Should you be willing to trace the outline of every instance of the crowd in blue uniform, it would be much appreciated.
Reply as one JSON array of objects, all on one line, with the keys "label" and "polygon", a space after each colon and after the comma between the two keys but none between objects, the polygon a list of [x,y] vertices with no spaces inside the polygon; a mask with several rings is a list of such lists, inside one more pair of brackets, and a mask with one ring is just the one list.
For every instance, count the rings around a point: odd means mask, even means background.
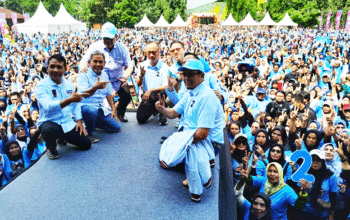
[{"label": "crowd in blue uniform", "polygon": [[[178,120],[178,131],[164,141],[159,156],[160,164],[165,170],[184,162],[187,179],[182,183],[189,188],[192,201],[199,202],[205,189],[212,184],[211,167],[215,166],[215,158],[224,142],[223,130],[227,130],[232,158],[233,180],[237,198],[239,219],[347,219],[350,211],[350,57],[349,34],[342,31],[322,32],[310,29],[291,29],[261,30],[225,28],[221,29],[137,30],[123,29],[118,31],[108,22],[102,32],[95,31],[57,35],[15,35],[16,45],[3,38],[0,55],[0,85],[1,135],[0,184],[5,185],[36,161],[46,150],[50,159],[58,159],[57,144],[62,145],[68,142],[83,150],[88,150],[98,140],[94,135],[95,128],[100,128],[108,132],[118,132],[126,121],[125,110],[131,99],[133,106],[139,106],[136,116],[139,123],[145,123],[153,115],[158,115],[160,125],[167,125],[167,118]],[[303,180],[296,182],[291,179],[304,161],[291,162],[290,157],[297,149],[311,154],[312,162],[308,173],[315,177],[314,183]]]}]

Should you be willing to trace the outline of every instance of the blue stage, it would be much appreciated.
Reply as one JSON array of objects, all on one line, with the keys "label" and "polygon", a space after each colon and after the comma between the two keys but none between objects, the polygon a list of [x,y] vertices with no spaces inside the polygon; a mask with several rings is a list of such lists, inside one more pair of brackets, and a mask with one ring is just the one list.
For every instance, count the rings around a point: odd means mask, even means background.
[{"label": "blue stage", "polygon": [[91,150],[82,153],[70,145],[59,148],[60,158],[54,161],[49,160],[45,154],[36,164],[7,186],[0,193],[0,205],[1,219],[115,219],[198,219],[203,220],[218,219],[219,171],[219,159],[216,160],[216,166],[212,169],[213,175],[213,184],[210,189],[204,191],[199,204],[191,202],[189,190],[183,186],[182,182],[185,178],[185,172],[170,170],[163,170],[158,161],[158,156],[160,149],[161,136],[169,136],[176,130],[174,126],[178,119],[169,121],[168,126],[159,126],[157,117],[152,117],[146,125],[140,125],[136,122],[136,113],[127,113],[129,123],[123,123],[120,133],[109,134],[97,131],[96,136],[100,139],[99,143],[93,144]]}]

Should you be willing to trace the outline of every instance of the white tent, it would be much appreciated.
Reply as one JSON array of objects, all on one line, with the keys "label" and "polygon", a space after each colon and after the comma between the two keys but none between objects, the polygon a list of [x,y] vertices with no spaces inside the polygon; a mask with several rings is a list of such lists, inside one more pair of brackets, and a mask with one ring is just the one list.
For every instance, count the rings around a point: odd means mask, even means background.
[{"label": "white tent", "polygon": [[238,24],[234,19],[232,16],[232,14],[230,14],[226,20],[220,25],[225,26],[237,26]]},{"label": "white tent", "polygon": [[165,19],[164,18],[162,14],[161,15],[159,19],[156,23],[155,25],[154,23],[154,27],[169,27],[169,25]]},{"label": "white tent", "polygon": [[135,25],[135,27],[152,27],[154,24],[150,21],[149,20],[146,15],[147,14],[145,14],[140,22]]},{"label": "white tent", "polygon": [[20,33],[24,33],[31,34],[39,32],[46,34],[50,33],[57,34],[59,33],[59,29],[57,24],[56,26],[53,21],[54,20],[52,16],[47,11],[41,1],[40,2],[37,10],[31,19],[24,23],[20,24],[18,24],[18,32]]},{"label": "white tent", "polygon": [[267,12],[265,16],[258,24],[258,25],[265,26],[274,26],[278,25],[278,23],[272,20],[269,14],[269,12]]},{"label": "white tent", "polygon": [[299,25],[295,23],[294,23],[290,17],[287,11],[286,14],[282,20],[277,24],[280,26],[295,26],[295,27]]},{"label": "white tent", "polygon": [[241,26],[257,26],[258,24],[251,16],[249,12],[248,12],[247,16],[238,24]]},{"label": "white tent", "polygon": [[85,31],[87,30],[86,25],[86,23],[81,22],[75,19],[68,13],[63,4],[64,3],[61,3],[60,8],[58,12],[54,18],[54,23],[59,25],[59,32],[62,33],[72,31]]},{"label": "white tent", "polygon": [[172,27],[183,27],[187,26],[186,21],[185,23],[179,14],[178,14],[176,18],[169,26]]}]

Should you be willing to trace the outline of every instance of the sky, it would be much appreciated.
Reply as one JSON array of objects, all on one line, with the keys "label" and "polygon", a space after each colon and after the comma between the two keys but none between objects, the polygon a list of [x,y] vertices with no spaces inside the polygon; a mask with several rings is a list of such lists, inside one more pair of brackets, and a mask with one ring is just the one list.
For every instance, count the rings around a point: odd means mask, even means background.
[{"label": "sky", "polygon": [[187,0],[187,9],[192,9],[206,4],[211,3],[217,1],[215,0]]}]

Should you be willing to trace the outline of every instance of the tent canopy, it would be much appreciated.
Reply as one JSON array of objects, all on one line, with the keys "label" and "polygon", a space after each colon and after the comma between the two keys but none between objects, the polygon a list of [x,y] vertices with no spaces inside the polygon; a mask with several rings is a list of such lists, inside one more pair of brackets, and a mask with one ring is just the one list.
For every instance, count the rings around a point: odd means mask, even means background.
[{"label": "tent canopy", "polygon": [[299,25],[295,23],[294,23],[290,17],[287,11],[286,14],[282,20],[277,24],[280,26],[295,26],[295,27]]},{"label": "tent canopy", "polygon": [[232,14],[230,14],[226,20],[220,25],[225,26],[237,26],[238,24],[234,19],[232,16]]},{"label": "tent canopy", "polygon": [[[53,18],[51,14],[47,11],[41,1],[40,2],[38,8],[34,15],[28,21],[22,24],[30,25],[37,25],[50,24],[53,22]],[[21,24],[18,24],[18,26],[21,25]]]},{"label": "tent canopy", "polygon": [[172,27],[183,27],[187,26],[186,21],[185,23],[179,14],[178,14],[176,18],[169,26]]},{"label": "tent canopy", "polygon": [[54,24],[58,24],[60,33],[66,32],[73,31],[87,30],[86,23],[81,22],[75,19],[68,13],[63,4],[64,3],[61,3],[60,8],[58,12],[54,18]]},{"label": "tent canopy", "polygon": [[165,19],[164,18],[162,14],[161,15],[159,19],[156,23],[155,25],[154,23],[154,27],[169,27],[169,25]]},{"label": "tent canopy", "polygon": [[272,20],[269,14],[269,12],[267,12],[265,16],[258,24],[262,26],[273,26],[278,25],[278,23]]},{"label": "tent canopy", "polygon": [[239,23],[239,25],[244,26],[257,26],[258,24],[251,16],[249,12],[248,12],[247,16]]},{"label": "tent canopy", "polygon": [[147,15],[145,14],[140,22],[135,25],[135,27],[152,27],[154,24],[150,21],[149,20],[147,17]]}]

